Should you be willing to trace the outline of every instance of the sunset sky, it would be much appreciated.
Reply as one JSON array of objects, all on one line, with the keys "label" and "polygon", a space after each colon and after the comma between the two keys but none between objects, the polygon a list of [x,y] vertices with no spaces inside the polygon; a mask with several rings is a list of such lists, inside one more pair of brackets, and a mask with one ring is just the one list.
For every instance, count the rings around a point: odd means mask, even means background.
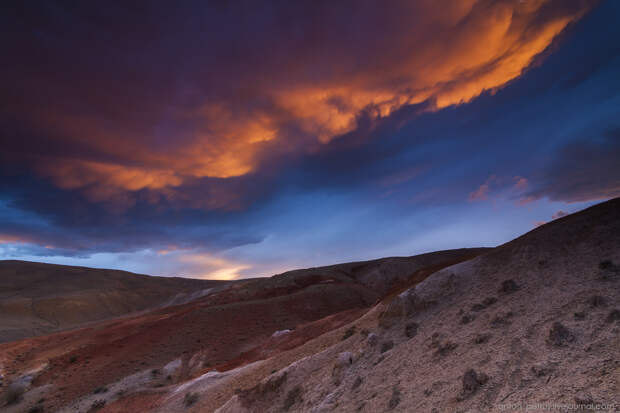
[{"label": "sunset sky", "polygon": [[238,1],[124,2],[19,2],[1,7],[3,64],[0,68],[2,144],[0,155],[0,259],[18,259],[121,269],[148,274],[227,279],[269,275],[289,269],[452,248],[498,245],[553,219],[620,194],[620,2],[579,0],[460,0],[354,1]]}]

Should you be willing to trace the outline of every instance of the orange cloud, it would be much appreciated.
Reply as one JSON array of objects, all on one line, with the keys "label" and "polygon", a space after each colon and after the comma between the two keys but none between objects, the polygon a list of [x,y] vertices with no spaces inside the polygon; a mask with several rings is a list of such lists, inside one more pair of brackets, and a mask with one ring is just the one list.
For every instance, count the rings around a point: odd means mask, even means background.
[{"label": "orange cloud", "polygon": [[[294,152],[314,151],[342,134],[353,131],[362,113],[376,120],[389,115],[405,105],[429,101],[434,110],[468,102],[486,91],[496,90],[521,75],[567,26],[581,17],[591,6],[591,1],[571,2],[571,8],[549,0],[505,1],[500,2],[467,0],[443,2],[424,0],[416,2],[393,3],[394,13],[376,17],[376,24],[385,23],[386,31],[355,41],[367,27],[357,27],[354,34],[339,31],[339,27],[321,27],[301,44],[266,54],[264,67],[218,67],[215,75],[209,75],[209,67],[191,68],[188,83],[197,85],[194,97],[177,106],[173,100],[176,90],[161,92],[161,101],[152,98],[148,88],[133,96],[111,80],[119,101],[93,93],[84,105],[93,105],[92,111],[67,110],[52,105],[39,109],[36,121],[64,141],[86,147],[93,153],[89,158],[56,157],[40,163],[40,170],[61,188],[85,191],[93,200],[102,201],[114,196],[146,189],[177,197],[173,189],[195,178],[233,178],[256,172],[267,160]],[[484,185],[470,195],[470,200],[485,199],[489,187]],[[228,205],[228,201],[211,203],[208,207]],[[236,198],[228,193],[224,198]]]},{"label": "orange cloud", "polygon": [[233,280],[241,277],[241,271],[251,268],[251,266],[246,264],[237,263],[221,258],[215,257],[209,254],[203,253],[184,253],[178,257],[178,261],[182,264],[189,265],[195,269],[190,275],[195,278],[218,280]]}]

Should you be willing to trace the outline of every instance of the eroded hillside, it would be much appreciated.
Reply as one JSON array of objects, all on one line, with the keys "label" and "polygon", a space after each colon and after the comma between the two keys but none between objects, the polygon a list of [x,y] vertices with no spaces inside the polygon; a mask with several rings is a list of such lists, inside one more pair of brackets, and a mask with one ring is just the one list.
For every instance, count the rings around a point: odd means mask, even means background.
[{"label": "eroded hillside", "polygon": [[[123,412],[130,400],[158,400],[170,391],[174,392],[205,374],[218,374],[270,358],[299,347],[311,340],[357,319],[384,297],[424,278],[437,269],[469,259],[487,250],[481,248],[443,251],[411,257],[400,257],[292,271],[269,278],[244,280],[219,286],[190,302],[156,309],[133,316],[118,318],[70,331],[0,344],[0,374],[4,374],[5,390],[12,386],[23,392],[18,399],[6,406],[7,411],[20,411],[26,406],[38,407],[37,400],[45,399],[40,405],[51,411],[87,411],[101,400],[111,409],[118,402]],[[219,399],[222,405],[232,394],[224,392]]]}]

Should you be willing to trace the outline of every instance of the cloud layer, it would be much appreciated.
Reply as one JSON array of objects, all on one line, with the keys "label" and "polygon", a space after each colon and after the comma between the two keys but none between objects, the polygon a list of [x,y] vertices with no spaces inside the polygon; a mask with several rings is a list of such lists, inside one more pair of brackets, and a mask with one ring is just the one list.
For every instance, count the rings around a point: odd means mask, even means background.
[{"label": "cloud layer", "polygon": [[[301,257],[290,265],[358,257],[344,246],[351,237],[367,240],[356,248],[360,255],[381,255],[370,234],[402,248],[385,249],[385,254],[411,251],[411,231],[391,229],[406,221],[413,225],[431,209],[452,217],[506,198],[518,208],[532,208],[532,202],[588,202],[619,195],[618,116],[620,37],[614,21],[620,14],[617,4],[582,0],[448,1],[415,1],[330,3],[318,2],[186,2],[172,9],[166,2],[131,7],[123,2],[102,5],[60,2],[18,5],[0,18],[10,41],[3,44],[11,63],[2,68],[2,145],[0,173],[0,239],[14,256],[90,256],[95,254],[172,251],[178,266],[200,276],[199,263],[218,271],[226,266],[241,274],[296,254]],[[315,244],[313,255],[299,250]],[[304,234],[289,238],[291,227]]]}]

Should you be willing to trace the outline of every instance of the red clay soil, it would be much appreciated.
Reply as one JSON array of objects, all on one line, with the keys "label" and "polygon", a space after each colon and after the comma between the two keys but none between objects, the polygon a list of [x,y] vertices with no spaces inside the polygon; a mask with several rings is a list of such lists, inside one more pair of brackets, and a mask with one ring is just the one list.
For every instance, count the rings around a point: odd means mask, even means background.
[{"label": "red clay soil", "polygon": [[108,404],[102,409],[97,411],[99,413],[108,413],[147,412],[159,407],[163,393],[152,393],[142,392],[127,396],[115,402]]},{"label": "red clay soil", "polygon": [[111,383],[136,372],[152,368],[158,368],[179,357],[187,359],[199,352],[205,354],[206,364],[213,366],[222,365],[238,358],[242,354],[268,340],[275,331],[294,328],[299,325],[350,309],[361,309],[367,307],[376,299],[368,290],[357,284],[332,283],[311,286],[284,296],[218,305],[211,305],[204,301],[172,308],[143,316],[122,319],[88,328],[0,345],[0,352],[5,354],[9,380],[35,365],[49,362],[48,367],[35,378],[33,385],[54,384],[57,389],[53,400],[48,401],[46,408],[52,411],[83,395],[92,393],[95,388]]},{"label": "red clay soil", "polygon": [[[103,322],[84,328],[0,345],[0,362],[5,367],[6,381],[10,382],[32,369],[47,365],[33,380],[33,388],[51,384],[53,389],[45,395],[45,411],[56,411],[82,396],[92,394],[96,388],[114,383],[137,372],[163,368],[169,362],[180,358],[182,362],[180,377],[173,377],[174,382],[182,382],[201,372],[216,368],[221,371],[269,357],[302,344],[309,340],[354,320],[382,297],[374,288],[353,280],[346,269],[358,265],[354,263],[338,266],[295,271],[265,279],[255,279],[233,283],[229,288],[187,304],[159,309],[149,313]],[[427,266],[405,278],[405,284],[417,283],[436,270],[470,257],[471,251],[448,252],[449,259],[441,259],[439,252],[436,261],[443,261],[441,265]],[[158,390],[153,389],[135,398],[143,410],[145,399],[156,403]],[[187,367],[191,358],[197,354],[201,356],[202,366],[191,370]],[[134,396],[128,395],[122,399],[124,411],[131,410],[125,402],[132,403]],[[280,337],[272,337],[274,332],[285,329],[295,330]],[[405,286],[390,282],[391,292]],[[112,412],[116,403],[112,403],[104,410]],[[455,255],[462,255],[458,260],[452,259]],[[373,261],[362,265],[375,265]]]},{"label": "red clay soil", "polygon": [[[345,311],[299,326],[294,330],[289,333],[270,338],[251,350],[243,353],[238,357],[223,364],[215,366],[216,370],[221,372],[233,369],[255,361],[262,360],[299,346],[316,337],[347,324],[361,317],[368,309],[355,309]],[[200,373],[205,373],[208,369]]]}]

